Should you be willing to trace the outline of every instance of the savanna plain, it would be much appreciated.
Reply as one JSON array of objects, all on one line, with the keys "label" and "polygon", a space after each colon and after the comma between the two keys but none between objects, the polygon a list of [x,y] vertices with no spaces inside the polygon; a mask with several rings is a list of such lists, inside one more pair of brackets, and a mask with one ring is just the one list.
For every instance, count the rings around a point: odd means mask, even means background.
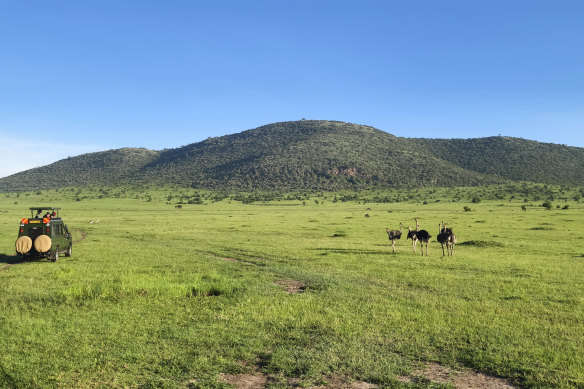
[{"label": "savanna plain", "polygon": [[[576,189],[555,188],[546,208],[545,197],[512,193],[499,187],[353,193],[304,193],[263,197],[223,195],[186,189],[147,187],[143,188],[67,189],[0,195],[0,388],[227,388],[237,386],[228,378],[262,376],[265,388],[350,386],[358,381],[364,387],[403,388],[453,388],[454,383],[437,381],[418,372],[430,363],[455,371],[468,370],[501,379],[516,387],[543,388],[584,388],[584,208]],[[74,235],[73,255],[56,261],[23,261],[13,253],[20,219],[29,216],[31,206],[61,206],[61,215]],[[414,217],[432,235],[428,256],[415,252],[406,237],[408,225],[415,227]],[[443,220],[459,238],[452,257],[444,256],[436,235]],[[393,253],[385,228],[397,229],[402,222],[404,232]]]}]

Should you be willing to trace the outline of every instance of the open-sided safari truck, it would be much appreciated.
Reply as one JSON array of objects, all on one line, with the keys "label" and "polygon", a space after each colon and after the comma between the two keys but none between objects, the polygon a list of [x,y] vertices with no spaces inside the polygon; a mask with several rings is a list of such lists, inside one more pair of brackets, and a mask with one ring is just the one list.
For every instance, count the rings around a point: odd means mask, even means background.
[{"label": "open-sided safari truck", "polygon": [[60,208],[44,206],[46,207],[30,207],[31,217],[22,219],[20,225],[18,237],[15,244],[17,253],[23,256],[33,258],[46,257],[53,261],[58,259],[59,254],[65,254],[68,258],[72,253],[72,237],[68,230],[68,226],[64,223],[59,214]]}]

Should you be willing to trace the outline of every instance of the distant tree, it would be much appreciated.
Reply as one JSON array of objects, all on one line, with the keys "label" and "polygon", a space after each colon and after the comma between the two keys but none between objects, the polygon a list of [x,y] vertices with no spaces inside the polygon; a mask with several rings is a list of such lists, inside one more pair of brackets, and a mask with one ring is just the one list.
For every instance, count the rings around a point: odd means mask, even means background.
[{"label": "distant tree", "polygon": [[545,202],[541,204],[543,205],[542,206],[547,209],[545,210],[550,210],[552,207],[552,203],[549,201],[545,201]]}]

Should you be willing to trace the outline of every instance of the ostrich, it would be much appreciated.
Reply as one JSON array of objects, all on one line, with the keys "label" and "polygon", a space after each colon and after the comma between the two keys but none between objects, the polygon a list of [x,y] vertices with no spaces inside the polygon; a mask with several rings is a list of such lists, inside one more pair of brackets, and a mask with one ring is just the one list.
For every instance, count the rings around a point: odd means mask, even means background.
[{"label": "ostrich", "polygon": [[447,229],[445,225],[443,222],[444,231],[448,234],[447,247],[447,251],[448,253],[448,248],[450,248],[450,254],[448,255],[453,255],[454,246],[457,241],[456,235],[453,233],[452,229],[448,228]]},{"label": "ostrich", "polygon": [[453,255],[454,244],[455,244],[457,240],[451,228],[447,228],[444,222],[440,223],[439,224],[439,233],[437,237],[438,242],[441,243],[443,251],[443,256],[445,255],[444,248],[446,245],[446,252],[448,256]]},{"label": "ostrich", "polygon": [[448,250],[448,243],[449,235],[446,231],[445,227],[443,226],[443,222],[439,224],[439,232],[437,236],[437,241],[441,244],[443,252],[443,256],[445,256],[444,248],[445,244]]},{"label": "ostrich", "polygon": [[455,244],[457,241],[456,235],[452,234],[451,234],[448,241],[450,248],[450,255],[453,256],[453,252]]},{"label": "ostrich", "polygon": [[421,246],[421,250],[422,250],[421,254],[424,255],[423,245],[425,242],[426,248],[426,257],[428,254],[428,243],[431,237],[431,235],[425,230],[420,230],[419,227],[418,220],[419,219],[415,218],[416,224],[416,236],[417,240],[420,240]]},{"label": "ostrich", "polygon": [[407,237],[408,239],[412,239],[412,244],[414,253],[416,253],[416,245],[418,240],[417,235],[417,231],[412,231],[411,227],[409,225],[408,228],[408,232]]},{"label": "ostrich", "polygon": [[386,228],[386,231],[388,235],[389,239],[392,243],[392,250],[394,254],[395,252],[395,247],[394,245],[396,240],[400,239],[402,234],[402,223],[400,223],[400,229],[398,230],[390,230]]}]

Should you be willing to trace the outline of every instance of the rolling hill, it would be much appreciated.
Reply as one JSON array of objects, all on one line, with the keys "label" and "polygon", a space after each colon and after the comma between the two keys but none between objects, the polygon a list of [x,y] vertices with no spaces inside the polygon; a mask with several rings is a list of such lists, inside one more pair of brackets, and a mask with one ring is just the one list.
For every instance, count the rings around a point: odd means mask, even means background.
[{"label": "rolling hill", "polygon": [[0,179],[0,191],[21,191],[76,186],[134,184],[170,184],[198,188],[240,190],[282,190],[315,189],[327,190],[396,187],[403,188],[437,186],[469,186],[500,183],[508,181],[529,181],[551,184],[582,185],[584,181],[584,149],[536,142],[515,138],[498,137],[474,139],[430,139],[400,138],[372,127],[342,122],[304,120],[300,121],[275,123],[239,133],[215,138],[173,149],[158,151],[135,148],[126,148],[82,155],[65,159],[43,167],[32,169]]}]

